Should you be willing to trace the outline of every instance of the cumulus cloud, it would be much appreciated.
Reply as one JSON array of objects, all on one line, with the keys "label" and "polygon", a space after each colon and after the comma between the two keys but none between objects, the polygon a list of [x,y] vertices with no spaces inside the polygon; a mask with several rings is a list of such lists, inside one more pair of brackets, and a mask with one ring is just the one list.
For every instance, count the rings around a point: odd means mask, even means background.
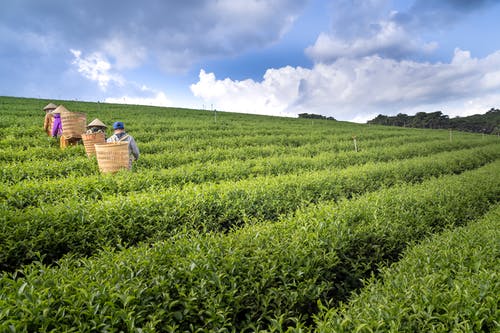
[{"label": "cumulus cloud", "polygon": [[298,87],[300,80],[310,71],[301,67],[295,68],[288,66],[278,70],[270,69],[266,71],[263,81],[259,82],[249,79],[241,81],[234,81],[228,78],[221,80],[217,80],[214,73],[207,73],[203,70],[200,71],[199,80],[196,84],[191,85],[191,90],[195,96],[203,99],[206,103],[215,105],[217,109],[237,112],[274,115],[287,115],[286,111],[289,101],[298,97]]},{"label": "cumulus cloud", "polygon": [[[436,42],[425,42],[411,32],[406,25],[402,24],[401,14],[390,10],[388,0],[333,0],[332,5],[332,30],[327,33],[321,33],[314,44],[306,49],[306,54],[316,62],[333,62],[339,58],[345,57],[356,58],[374,55],[396,59],[406,59],[432,52],[437,46]],[[399,20],[393,19],[399,15]]]},{"label": "cumulus cloud", "polygon": [[[105,101],[110,103],[148,105],[161,106],[172,106],[172,101],[167,97],[165,93],[149,87],[145,85],[141,85],[135,82],[127,80],[115,71],[112,65],[105,56],[100,53],[96,52],[84,57],[81,50],[70,50],[74,57],[72,63],[80,74],[87,79],[91,81],[95,81],[99,86],[103,92],[109,92],[113,96],[105,98]],[[128,93],[116,97],[118,91]]]},{"label": "cumulus cloud", "polygon": [[112,72],[110,63],[105,56],[97,52],[91,54],[86,57],[82,57],[82,52],[79,50],[75,50],[71,49],[70,51],[74,57],[72,64],[76,66],[79,73],[80,73],[89,80],[96,81],[101,89],[105,91],[111,82],[120,86],[124,85],[124,79],[118,74]]},{"label": "cumulus cloud", "polygon": [[351,57],[358,58],[376,54],[385,57],[400,59],[417,54],[428,54],[437,48],[437,42],[432,42],[426,43],[411,35],[400,26],[391,21],[383,21],[378,23],[378,31],[371,36],[354,38],[354,40],[345,40],[334,35],[321,33],[317,39],[314,45],[309,47],[305,50],[306,54],[316,62],[332,62],[339,58],[346,57]]},{"label": "cumulus cloud", "polygon": [[[488,95],[490,101],[500,97],[500,51],[481,59],[471,57],[469,52],[457,49],[451,63],[423,63],[406,60],[397,60],[373,56],[356,59],[344,58],[330,64],[317,64],[311,69],[286,67],[267,71],[261,82],[251,80],[235,81],[229,79],[217,80],[214,74],[201,71],[199,82],[191,86],[193,94],[223,109],[240,112],[282,115],[286,114],[315,113],[330,116],[340,120],[352,120],[362,122],[371,119],[379,113],[392,114],[411,109],[406,106],[413,105],[429,109],[438,106],[452,105],[467,114],[466,108],[475,109],[481,104],[477,96]],[[449,114],[455,114],[452,109]]]},{"label": "cumulus cloud", "polygon": [[407,11],[398,12],[390,9],[391,2],[387,0],[332,0],[332,28],[330,32],[320,34],[314,44],[306,49],[306,54],[316,62],[331,62],[343,57],[356,58],[373,55],[395,59],[423,59],[439,47],[436,41],[425,41],[418,36],[424,31],[438,31],[448,28],[464,17],[472,13],[495,3],[493,0],[466,1],[458,0],[445,0],[441,1],[425,0],[416,0]]}]

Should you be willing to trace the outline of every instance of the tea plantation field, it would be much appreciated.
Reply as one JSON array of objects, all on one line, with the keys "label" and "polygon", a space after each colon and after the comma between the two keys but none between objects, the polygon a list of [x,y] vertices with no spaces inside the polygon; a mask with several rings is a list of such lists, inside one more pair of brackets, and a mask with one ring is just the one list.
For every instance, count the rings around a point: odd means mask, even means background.
[{"label": "tea plantation field", "polygon": [[[500,331],[500,139],[496,136],[457,132],[389,127],[323,120],[286,118],[197,110],[84,102],[0,97],[0,332],[495,332]],[[64,105],[68,110],[87,113],[87,123],[97,117],[109,126],[120,119],[138,144],[141,154],[131,170],[101,175],[95,157],[88,158],[82,145],[61,150],[58,143],[43,132],[44,106],[50,102]]]}]

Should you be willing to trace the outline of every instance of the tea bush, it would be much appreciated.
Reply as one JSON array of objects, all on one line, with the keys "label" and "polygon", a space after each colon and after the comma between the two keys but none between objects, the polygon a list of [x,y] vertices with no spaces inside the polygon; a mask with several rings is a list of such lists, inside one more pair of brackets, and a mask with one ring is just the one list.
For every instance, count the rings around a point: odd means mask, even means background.
[{"label": "tea bush", "polygon": [[483,332],[494,332],[500,330],[498,299],[500,292],[500,206],[497,205],[481,220],[431,238],[408,250],[401,261],[388,268],[383,269],[380,279],[372,278],[361,292],[339,308],[323,311],[319,317],[314,331],[319,332]]},{"label": "tea bush", "polygon": [[[125,195],[106,195],[99,201],[85,200],[84,190],[95,191],[82,182],[73,197],[32,208],[25,209],[21,212],[3,206],[2,231],[0,238],[0,270],[12,270],[35,259],[41,254],[45,263],[50,263],[68,253],[90,255],[102,247],[129,246],[140,242],[168,237],[184,228],[208,231],[225,231],[244,224],[249,220],[273,220],[306,204],[352,196],[402,182],[418,182],[430,177],[472,169],[494,160],[500,153],[496,146],[443,153],[402,161],[382,163],[369,163],[363,166],[348,168],[336,171],[330,170],[272,177],[261,177],[235,182],[197,184],[180,188],[174,187],[163,190]],[[112,191],[113,182],[109,181],[96,188],[103,193]],[[14,195],[10,197],[18,206],[24,202]]]},{"label": "tea bush", "polygon": [[179,331],[248,331],[285,329],[297,322],[306,322],[317,310],[318,301],[329,304],[345,301],[351,292],[362,286],[360,281],[376,271],[377,266],[396,261],[407,246],[446,228],[463,225],[486,212],[500,196],[500,179],[497,175],[499,161],[473,171],[426,181],[420,185],[401,185],[337,203],[324,203],[306,208],[278,222],[252,225],[228,234],[180,234],[169,240],[117,252],[105,251],[94,258],[77,260],[69,258],[60,262],[58,268],[48,268],[40,264],[29,266],[11,276],[4,274],[0,280],[3,293],[0,297],[0,328],[43,332],[77,330],[170,332]]}]

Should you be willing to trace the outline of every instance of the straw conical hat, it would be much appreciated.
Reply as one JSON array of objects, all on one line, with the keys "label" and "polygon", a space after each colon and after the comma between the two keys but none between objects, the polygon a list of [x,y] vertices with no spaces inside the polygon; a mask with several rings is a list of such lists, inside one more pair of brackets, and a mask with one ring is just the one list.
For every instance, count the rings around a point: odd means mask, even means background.
[{"label": "straw conical hat", "polygon": [[63,105],[59,105],[54,111],[51,112],[53,113],[57,113],[68,112],[70,111],[66,109]]},{"label": "straw conical hat", "polygon": [[107,127],[103,122],[96,118],[92,122],[87,125],[87,129],[89,127],[102,127],[107,128]]},{"label": "straw conical hat", "polygon": [[57,107],[58,106],[52,103],[50,103],[46,105],[43,109],[44,111],[49,110],[56,109]]}]

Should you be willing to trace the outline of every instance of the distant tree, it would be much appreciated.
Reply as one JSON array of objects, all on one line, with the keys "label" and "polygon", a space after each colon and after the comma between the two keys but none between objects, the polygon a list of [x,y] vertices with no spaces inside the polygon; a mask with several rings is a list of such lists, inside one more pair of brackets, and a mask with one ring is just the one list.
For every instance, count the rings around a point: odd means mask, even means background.
[{"label": "distant tree", "polygon": [[451,119],[451,126],[458,130],[472,132],[476,132],[488,134],[494,133],[496,128],[500,127],[500,109],[496,109],[492,108],[487,112],[483,115],[474,115],[466,117],[461,118],[459,117]]},{"label": "distant tree", "polygon": [[396,115],[393,125],[397,126],[401,126],[404,127],[409,126],[410,118],[409,116],[405,114],[400,113]]},{"label": "distant tree", "polygon": [[500,125],[500,109],[491,108],[490,110],[483,115],[474,115],[466,117],[456,117],[451,119],[440,111],[430,112],[432,113],[419,112],[413,116],[409,116],[405,114],[400,113],[395,116],[387,116],[379,114],[378,116],[366,123],[373,124],[422,128],[445,129],[450,128],[462,131],[476,132],[488,134],[498,133]]},{"label": "distant tree", "polygon": [[449,118],[447,115],[443,115],[441,111],[434,111],[436,112],[429,113],[426,115],[425,120],[425,127],[428,128],[436,128],[434,129],[443,128],[448,128],[449,124]]},{"label": "distant tree", "polygon": [[389,117],[381,114],[378,115],[378,116],[373,119],[368,121],[367,123],[370,124],[389,125],[392,125],[390,124],[389,123]]},{"label": "distant tree", "polygon": [[335,118],[331,117],[327,117],[322,115],[314,114],[304,113],[300,113],[302,114],[298,114],[299,119],[300,118],[317,119],[335,120]]}]

